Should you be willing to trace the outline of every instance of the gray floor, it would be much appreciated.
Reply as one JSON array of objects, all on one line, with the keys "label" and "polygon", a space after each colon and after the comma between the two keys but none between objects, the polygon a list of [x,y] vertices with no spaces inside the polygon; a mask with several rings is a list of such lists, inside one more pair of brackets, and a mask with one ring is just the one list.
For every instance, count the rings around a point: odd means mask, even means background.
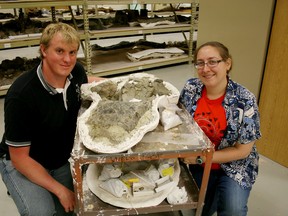
[{"label": "gray floor", "polygon": [[[249,201],[249,211],[248,215],[253,216],[284,216],[288,215],[288,205],[287,201],[288,187],[288,169],[274,162],[263,156],[260,156],[260,171],[259,176],[253,188]],[[181,89],[187,79],[194,75],[192,66],[188,64],[184,64],[182,65],[174,66],[151,70],[147,71],[173,84],[179,89]],[[6,193],[6,189],[2,181],[0,181],[0,216],[14,216],[19,215],[15,206],[11,198]],[[3,112],[4,98],[0,98],[0,134],[2,137],[3,129]],[[183,212],[185,216],[192,216],[191,210]],[[152,215],[165,215],[162,213]],[[170,216],[174,214],[166,214]]]}]

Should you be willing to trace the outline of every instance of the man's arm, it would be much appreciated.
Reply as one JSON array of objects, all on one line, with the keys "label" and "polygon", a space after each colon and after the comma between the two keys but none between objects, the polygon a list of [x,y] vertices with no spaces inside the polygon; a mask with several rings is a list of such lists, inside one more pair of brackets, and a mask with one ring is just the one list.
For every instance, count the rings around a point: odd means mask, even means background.
[{"label": "man's arm", "polygon": [[102,80],[107,79],[105,78],[93,76],[88,76],[88,83],[94,82],[98,82]]},{"label": "man's arm", "polygon": [[64,186],[58,182],[52,177],[50,175],[42,165],[29,156],[30,146],[24,147],[13,147],[9,146],[9,151],[12,163],[15,168],[32,182],[46,189],[57,196],[59,199],[66,212],[73,211],[75,206],[75,198],[74,193]]}]

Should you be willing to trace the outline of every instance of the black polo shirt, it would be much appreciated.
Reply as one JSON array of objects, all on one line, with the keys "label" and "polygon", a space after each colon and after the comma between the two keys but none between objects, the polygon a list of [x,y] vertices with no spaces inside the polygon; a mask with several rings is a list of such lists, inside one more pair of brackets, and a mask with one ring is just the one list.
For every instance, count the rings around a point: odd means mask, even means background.
[{"label": "black polo shirt", "polygon": [[13,83],[9,89],[5,98],[4,108],[5,134],[1,145],[2,151],[6,149],[6,158],[10,159],[6,145],[18,147],[26,146],[30,146],[30,156],[48,169],[55,169],[65,164],[69,158],[73,146],[77,120],[78,111],[81,103],[80,98],[80,87],[83,83],[87,83],[87,77],[84,69],[80,63],[77,63],[68,78],[70,82],[66,92],[66,108],[63,98],[63,93],[58,93],[55,89],[48,85],[44,79],[42,74],[41,65],[22,75]]}]

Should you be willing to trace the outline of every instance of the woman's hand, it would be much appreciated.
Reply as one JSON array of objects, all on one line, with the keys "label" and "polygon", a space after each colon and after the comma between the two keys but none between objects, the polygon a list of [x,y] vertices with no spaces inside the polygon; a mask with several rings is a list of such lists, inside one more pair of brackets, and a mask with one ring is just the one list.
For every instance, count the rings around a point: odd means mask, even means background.
[{"label": "woman's hand", "polygon": [[[200,156],[191,156],[189,157],[183,158],[182,161],[186,164],[200,164],[198,163],[197,162],[197,158]],[[204,156],[199,157],[202,159],[202,163],[205,163],[206,159],[206,157]]]}]

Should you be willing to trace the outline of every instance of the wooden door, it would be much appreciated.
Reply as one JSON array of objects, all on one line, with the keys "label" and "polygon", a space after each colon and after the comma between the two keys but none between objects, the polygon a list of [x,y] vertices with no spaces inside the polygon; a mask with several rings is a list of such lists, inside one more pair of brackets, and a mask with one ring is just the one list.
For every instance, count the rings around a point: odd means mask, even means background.
[{"label": "wooden door", "polygon": [[271,35],[263,81],[260,96],[259,106],[261,118],[261,124],[262,138],[257,143],[257,148],[261,154],[287,167],[288,167],[288,22],[288,0],[277,0],[276,5]]}]

